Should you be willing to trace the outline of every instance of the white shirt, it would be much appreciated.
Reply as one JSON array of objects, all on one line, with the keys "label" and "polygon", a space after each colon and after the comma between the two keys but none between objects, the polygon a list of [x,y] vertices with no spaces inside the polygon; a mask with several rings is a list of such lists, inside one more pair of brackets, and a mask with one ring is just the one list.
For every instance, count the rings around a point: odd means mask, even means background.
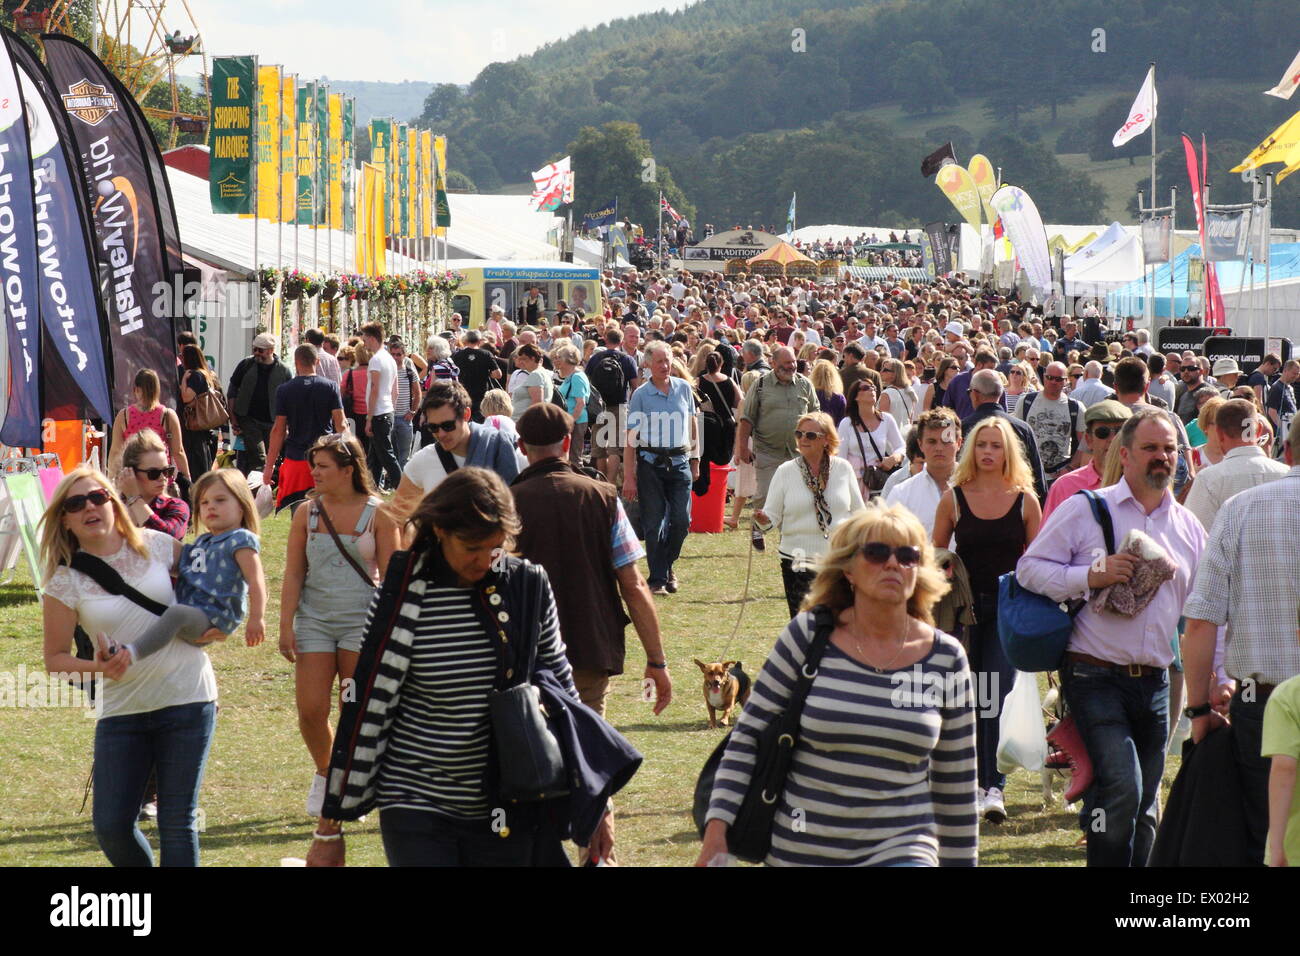
[{"label": "white shirt", "polygon": [[392,414],[395,409],[394,393],[397,379],[397,368],[395,360],[382,346],[372,354],[369,366],[369,374],[367,378],[368,397],[371,383],[377,380],[374,403],[367,405],[368,413],[372,415]]},{"label": "white shirt", "polygon": [[[799,553],[808,558],[820,556],[829,550],[829,539],[819,529],[812,495],[803,479],[800,467],[801,455],[778,466],[774,474],[762,509],[781,532],[779,551],[783,558],[799,558]],[[827,531],[833,534],[834,528],[865,506],[852,466],[843,458],[831,456],[828,480],[824,496],[831,518]]]},{"label": "white shirt", "polygon": [[858,344],[865,350],[873,351],[882,346],[888,349],[887,341],[884,337],[879,335],[871,336],[865,334],[858,340]]},{"label": "white shirt", "polygon": [[929,473],[926,467],[921,472],[904,480],[890,492],[886,500],[888,505],[901,504],[914,514],[925,528],[927,536],[932,535],[938,506],[943,492],[947,490],[948,484],[940,486]]},{"label": "white shirt", "polygon": [[[217,700],[217,687],[210,659],[205,650],[182,640],[170,640],[161,650],[131,665],[120,680],[104,680],[102,718],[138,714],[191,703]],[[158,619],[126,597],[107,594],[89,577],[61,565],[46,584],[45,594],[77,612],[78,623],[92,636],[101,632],[120,644],[129,645]],[[149,557],[142,557],[125,545],[115,554],[102,558],[132,586],[151,599],[170,606],[175,600],[169,571],[174,561],[174,538],[152,529],[140,529]]]},{"label": "white shirt", "polygon": [[[905,451],[905,443],[897,422],[891,414],[881,415],[881,423],[871,432],[857,432],[853,423],[847,415],[841,421],[837,429],[840,441],[836,454],[848,462],[857,474],[861,475],[866,465],[878,464],[882,458]],[[881,453],[878,457],[872,445],[872,440]]]},{"label": "white shirt", "polygon": [[1208,532],[1211,528],[1220,508],[1231,497],[1243,491],[1287,475],[1290,469],[1285,464],[1270,459],[1261,447],[1249,445],[1230,449],[1219,463],[1209,466],[1196,475],[1186,501],[1186,506],[1198,519]]},{"label": "white shirt", "polygon": [[[438,453],[437,441],[422,448],[411,456],[402,472],[427,494],[432,491],[448,476]],[[453,454],[452,456],[458,467],[464,467],[467,457]]]}]

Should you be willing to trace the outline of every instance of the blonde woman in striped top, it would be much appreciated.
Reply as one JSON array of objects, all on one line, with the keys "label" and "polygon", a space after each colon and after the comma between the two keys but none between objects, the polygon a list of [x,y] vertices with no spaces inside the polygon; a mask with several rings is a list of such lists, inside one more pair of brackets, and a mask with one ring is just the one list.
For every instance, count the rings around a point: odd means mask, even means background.
[{"label": "blonde woman in striped top", "polygon": [[756,741],[769,722],[785,708],[813,637],[813,606],[826,604],[836,616],[836,625],[806,700],[792,763],[773,826],[769,865],[971,866],[977,862],[975,716],[969,668],[960,643],[932,626],[931,607],[948,589],[923,526],[904,507],[873,504],[838,527],[802,610],[788,625],[760,673],[718,770],[698,866],[726,852],[726,830],[734,820],[753,773]]}]

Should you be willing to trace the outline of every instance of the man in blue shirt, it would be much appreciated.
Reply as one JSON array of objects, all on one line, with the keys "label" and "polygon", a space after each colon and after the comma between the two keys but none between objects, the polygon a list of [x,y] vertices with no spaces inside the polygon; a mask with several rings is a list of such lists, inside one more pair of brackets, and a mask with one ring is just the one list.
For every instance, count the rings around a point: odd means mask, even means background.
[{"label": "man in blue shirt", "polygon": [[683,379],[671,377],[671,350],[665,342],[657,341],[648,344],[645,357],[651,373],[650,381],[637,388],[629,401],[627,453],[624,458],[623,495],[630,501],[641,496],[641,525],[645,535],[650,587],[653,594],[675,593],[679,587],[672,567],[679,555],[689,528],[691,486],[699,475],[699,450],[695,400],[690,385]]}]

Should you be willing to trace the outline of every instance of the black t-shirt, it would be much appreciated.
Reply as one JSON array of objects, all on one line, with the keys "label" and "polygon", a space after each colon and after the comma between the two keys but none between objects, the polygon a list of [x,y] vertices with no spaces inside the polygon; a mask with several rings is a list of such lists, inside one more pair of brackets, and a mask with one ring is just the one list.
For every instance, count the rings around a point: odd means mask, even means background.
[{"label": "black t-shirt", "polygon": [[343,407],[338,385],[317,375],[296,377],[278,388],[276,394],[276,417],[286,416],[288,430],[283,451],[285,459],[304,460],[308,450],[323,434],[332,433],[332,411]]},{"label": "black t-shirt", "polygon": [[1256,370],[1247,379],[1246,384],[1252,387],[1261,386],[1266,396],[1269,389],[1269,381],[1267,376],[1260,371]]},{"label": "black t-shirt", "polygon": [[[256,372],[256,377],[253,396],[246,416],[258,422],[269,422],[273,420],[271,412],[271,398],[268,394],[268,382],[273,363],[264,364],[254,360],[254,365]],[[246,373],[241,383],[241,389],[248,386]]]},{"label": "black t-shirt", "polygon": [[491,373],[498,368],[496,360],[491,354],[482,348],[472,347],[458,350],[451,357],[460,371],[459,381],[465,387],[472,399],[474,412],[478,413],[479,405],[484,395],[491,387]]},{"label": "black t-shirt", "polygon": [[187,372],[184,383],[197,396],[209,391],[209,385],[207,377],[202,371],[195,369]]}]

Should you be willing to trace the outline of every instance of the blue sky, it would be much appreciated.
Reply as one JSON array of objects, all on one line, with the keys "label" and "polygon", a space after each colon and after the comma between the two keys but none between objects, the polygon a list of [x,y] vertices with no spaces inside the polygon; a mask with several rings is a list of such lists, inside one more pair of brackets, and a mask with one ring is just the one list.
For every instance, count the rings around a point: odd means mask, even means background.
[{"label": "blue sky", "polygon": [[[278,63],[303,76],[327,76],[336,80],[410,80],[467,83],[489,62],[513,59],[545,43],[620,16],[687,6],[686,0],[620,0],[615,4],[583,0],[336,0],[188,0],[211,55],[257,54],[264,64]],[[171,3],[167,10],[182,10],[180,3]]]}]

